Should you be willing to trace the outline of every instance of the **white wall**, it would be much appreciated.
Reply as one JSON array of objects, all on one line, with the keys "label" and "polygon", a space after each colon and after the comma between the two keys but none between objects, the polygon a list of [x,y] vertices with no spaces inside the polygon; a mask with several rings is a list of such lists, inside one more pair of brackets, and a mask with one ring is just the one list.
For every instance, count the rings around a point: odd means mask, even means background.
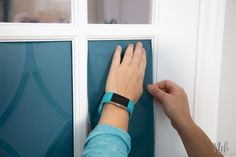
[{"label": "white wall", "polygon": [[226,152],[225,156],[236,156],[236,114],[235,115],[236,109],[236,0],[227,0],[226,3],[225,21],[224,36],[223,46],[222,61],[221,73],[220,94],[219,101],[218,124],[218,145],[224,146],[225,142],[229,141],[228,142],[228,146],[229,150],[228,151],[226,147]]}]

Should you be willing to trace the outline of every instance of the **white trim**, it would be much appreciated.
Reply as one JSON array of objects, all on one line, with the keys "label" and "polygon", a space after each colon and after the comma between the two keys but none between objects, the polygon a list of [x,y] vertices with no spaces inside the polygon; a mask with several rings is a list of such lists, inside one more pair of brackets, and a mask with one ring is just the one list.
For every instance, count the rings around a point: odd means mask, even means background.
[{"label": "white trim", "polygon": [[60,37],[62,38],[50,37],[47,38],[43,37],[36,37],[20,38],[15,38],[13,39],[9,37],[9,38],[0,39],[0,42],[33,42],[48,41],[68,41],[72,42],[74,38],[70,37]]},{"label": "white trim", "polygon": [[73,95],[78,98],[78,103],[76,104],[77,108],[76,113],[77,117],[76,122],[76,133],[77,133],[79,137],[74,136],[74,139],[78,138],[78,143],[74,145],[75,151],[74,157],[75,156],[80,156],[83,151],[83,147],[87,134],[88,114],[88,108],[87,89],[87,63],[88,43],[86,37],[80,37],[75,40],[77,47],[75,51],[77,59],[77,63],[76,63],[78,68],[75,75],[78,77],[76,79],[78,86],[76,86],[78,91],[76,95]]},{"label": "white trim", "polygon": [[216,142],[217,136],[217,130],[219,94],[220,82],[221,60],[222,50],[223,36],[224,24],[225,4],[225,0],[201,0],[200,6],[199,19],[198,41],[197,54],[196,71],[195,90],[194,113],[194,119],[201,128],[203,129],[213,142]]},{"label": "white trim", "polygon": [[[82,28],[86,29],[86,25],[88,24],[88,9],[87,0],[77,0],[78,1],[78,7],[77,14],[76,16],[78,20],[78,25],[76,26],[80,26],[77,28],[80,30]],[[77,1],[75,0],[73,0],[75,1]]]},{"label": "white trim", "polygon": [[81,145],[80,139],[79,141],[81,135],[80,132],[76,131],[80,129],[79,123],[80,117],[79,118],[80,114],[79,101],[80,100],[78,96],[80,91],[79,90],[80,85],[79,84],[77,80],[79,79],[79,73],[77,72],[79,68],[78,59],[79,61],[78,53],[76,53],[76,51],[78,48],[78,44],[77,40],[73,40],[72,43],[72,65],[73,85],[73,126],[74,144],[74,156],[79,156],[80,150],[80,149],[76,148]]},{"label": "white trim", "polygon": [[130,35],[134,35],[138,36],[141,35],[145,36],[150,35],[157,35],[157,29],[154,25],[146,24],[119,24],[115,25],[101,24],[98,25],[94,24],[88,24],[87,26],[87,30],[85,30],[81,33],[83,34],[83,33],[87,34],[91,36],[104,36],[108,35],[112,36],[123,35],[125,36]]},{"label": "white trim", "polygon": [[[157,82],[158,66],[158,47],[157,43],[158,41],[158,37],[154,37],[152,40],[152,53],[153,57],[152,55],[153,59],[152,57],[153,61],[152,59],[153,65],[153,83],[156,83]],[[153,106],[154,114],[154,123],[155,125],[158,121],[157,116],[158,111],[157,113],[157,106],[156,108],[157,104],[156,101],[155,102],[153,98],[153,102],[154,108]],[[155,136],[155,141],[154,156],[157,156],[157,148],[158,146],[156,140],[159,140],[156,138],[157,132],[158,134],[157,129],[157,125],[154,126],[155,131],[154,138]]]},{"label": "white trim", "polygon": [[7,23],[2,24],[1,22],[0,27],[0,40],[9,39],[22,39],[36,37],[42,38],[43,37],[56,37],[58,38],[70,36],[70,37],[74,36],[75,28],[72,24],[29,24],[14,23],[5,24]]},{"label": "white trim", "polygon": [[151,13],[152,17],[151,16],[152,20],[151,23],[152,21],[152,26],[156,29],[156,33],[157,32],[159,21],[159,14],[160,8],[159,10],[160,5],[159,7],[160,0],[153,0],[152,5],[151,3],[152,7],[152,11],[151,9],[152,15]]},{"label": "white trim", "polygon": [[54,37],[58,38],[71,37],[75,37],[87,35],[90,36],[125,36],[129,35],[136,36],[152,36],[157,35],[158,30],[156,26],[152,25],[118,25],[98,24],[100,25],[94,24],[82,25],[64,24],[11,24],[7,24],[3,23],[5,24],[0,24],[0,40],[9,39],[26,39],[35,37],[38,38],[50,38]]},{"label": "white trim", "polygon": [[139,36],[127,35],[125,36],[88,36],[88,41],[101,40],[149,40],[153,41],[153,40],[155,36]]}]

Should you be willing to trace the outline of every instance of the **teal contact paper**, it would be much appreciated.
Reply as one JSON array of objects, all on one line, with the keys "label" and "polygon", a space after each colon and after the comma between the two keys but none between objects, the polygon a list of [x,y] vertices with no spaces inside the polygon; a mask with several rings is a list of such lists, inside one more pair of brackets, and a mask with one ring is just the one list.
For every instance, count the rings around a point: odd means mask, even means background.
[{"label": "teal contact paper", "polygon": [[63,156],[73,157],[73,120],[72,109],[73,105],[72,100],[72,55],[71,42],[64,42],[5,42],[0,43],[0,93],[1,97],[0,102],[0,157],[10,157],[30,157],[34,156],[51,157],[65,157]]},{"label": "teal contact paper", "polygon": [[143,84],[144,89],[143,94],[141,98],[136,105],[131,119],[128,131],[131,137],[131,151],[129,157],[154,157],[154,120],[153,101],[151,96],[146,89],[146,85],[153,82],[152,53],[151,40],[100,40],[98,41],[89,41],[88,46],[88,93],[89,109],[91,124],[92,129],[97,125],[99,117],[98,112],[98,107],[102,98],[104,94],[106,80],[111,63],[113,54],[115,49],[117,45],[121,45],[124,54],[125,49],[129,43],[135,44],[137,41],[141,41],[147,53],[147,65],[145,74],[144,85]]}]

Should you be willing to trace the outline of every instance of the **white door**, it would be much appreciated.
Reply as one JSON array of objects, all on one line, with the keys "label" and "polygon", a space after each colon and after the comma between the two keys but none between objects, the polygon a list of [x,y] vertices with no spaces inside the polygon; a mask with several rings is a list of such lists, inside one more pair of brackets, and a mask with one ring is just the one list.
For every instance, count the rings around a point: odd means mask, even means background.
[{"label": "white door", "polygon": [[[74,152],[75,156],[79,156],[83,150],[83,143],[87,134],[88,105],[87,98],[87,57],[88,47],[87,45],[89,40],[116,39],[152,39],[154,62],[153,66],[154,82],[164,79],[172,80],[181,85],[186,91],[188,95],[191,112],[196,121],[207,133],[213,141],[216,140],[216,132],[219,78],[220,59],[221,53],[222,24],[224,12],[224,1],[218,0],[183,0],[179,1],[175,0],[141,0],[137,1],[131,0],[126,1],[122,0],[112,3],[106,0],[100,0],[96,1],[88,0],[60,0],[60,2],[53,0],[47,1],[41,0],[41,3],[33,4],[23,5],[26,8],[20,8],[17,12],[9,14],[9,22],[4,22],[0,23],[0,42],[19,41],[72,41],[73,47],[73,75],[74,135]],[[160,157],[180,157],[187,156],[180,138],[177,133],[172,127],[169,121],[157,103],[155,110],[155,134],[155,156]],[[29,21],[44,22],[42,23],[12,23],[14,20],[23,21],[25,15]],[[109,24],[101,24],[105,22],[110,23],[119,23],[115,25]],[[120,7],[120,9],[113,10],[114,5]],[[57,3],[58,7],[49,8]],[[71,4],[65,8],[63,4]],[[138,13],[144,14],[138,18]],[[136,14],[132,14],[136,7]],[[4,21],[1,15],[0,20]],[[49,10],[53,12],[46,12]]]}]

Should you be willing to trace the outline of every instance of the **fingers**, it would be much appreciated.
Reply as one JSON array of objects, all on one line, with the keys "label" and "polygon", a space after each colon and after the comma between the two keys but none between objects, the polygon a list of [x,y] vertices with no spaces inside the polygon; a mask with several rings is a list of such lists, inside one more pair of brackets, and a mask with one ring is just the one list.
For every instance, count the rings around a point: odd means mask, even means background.
[{"label": "fingers", "polygon": [[131,65],[135,67],[139,67],[140,64],[142,59],[143,53],[143,46],[141,42],[137,42],[136,46],[135,44],[135,49],[133,55],[132,62],[131,60]]},{"label": "fingers", "polygon": [[148,85],[147,88],[150,94],[155,98],[161,103],[165,103],[166,98],[168,95],[168,93],[166,93],[157,87],[158,86],[152,85]]},{"label": "fingers", "polygon": [[114,68],[118,67],[120,65],[121,57],[121,53],[122,49],[120,45],[119,44],[116,48],[116,49],[113,55],[112,63],[111,67]]},{"label": "fingers", "polygon": [[141,42],[137,42],[134,49],[134,45],[133,44],[129,44],[126,50],[122,63],[124,65],[132,65],[132,66],[137,68],[142,67],[140,68],[145,69],[146,67],[146,51],[145,51]]},{"label": "fingers", "polygon": [[169,99],[171,95],[173,96],[177,95],[178,92],[181,91],[182,88],[173,82],[168,80],[162,80],[164,81],[156,82],[158,83],[148,85],[147,88],[150,94],[160,102],[163,104],[165,104],[168,100],[166,99]]},{"label": "fingers", "polygon": [[163,90],[171,94],[172,94],[180,87],[178,85],[171,81],[167,80],[162,80],[164,81],[161,81],[155,84],[154,85]]},{"label": "fingers", "polygon": [[129,44],[126,50],[123,60],[121,64],[126,65],[130,65],[130,64],[132,60],[134,47],[133,44]]},{"label": "fingers", "polygon": [[139,67],[141,71],[143,76],[144,76],[147,62],[146,55],[146,51],[143,47],[142,50],[142,52],[143,50],[142,55]]}]

